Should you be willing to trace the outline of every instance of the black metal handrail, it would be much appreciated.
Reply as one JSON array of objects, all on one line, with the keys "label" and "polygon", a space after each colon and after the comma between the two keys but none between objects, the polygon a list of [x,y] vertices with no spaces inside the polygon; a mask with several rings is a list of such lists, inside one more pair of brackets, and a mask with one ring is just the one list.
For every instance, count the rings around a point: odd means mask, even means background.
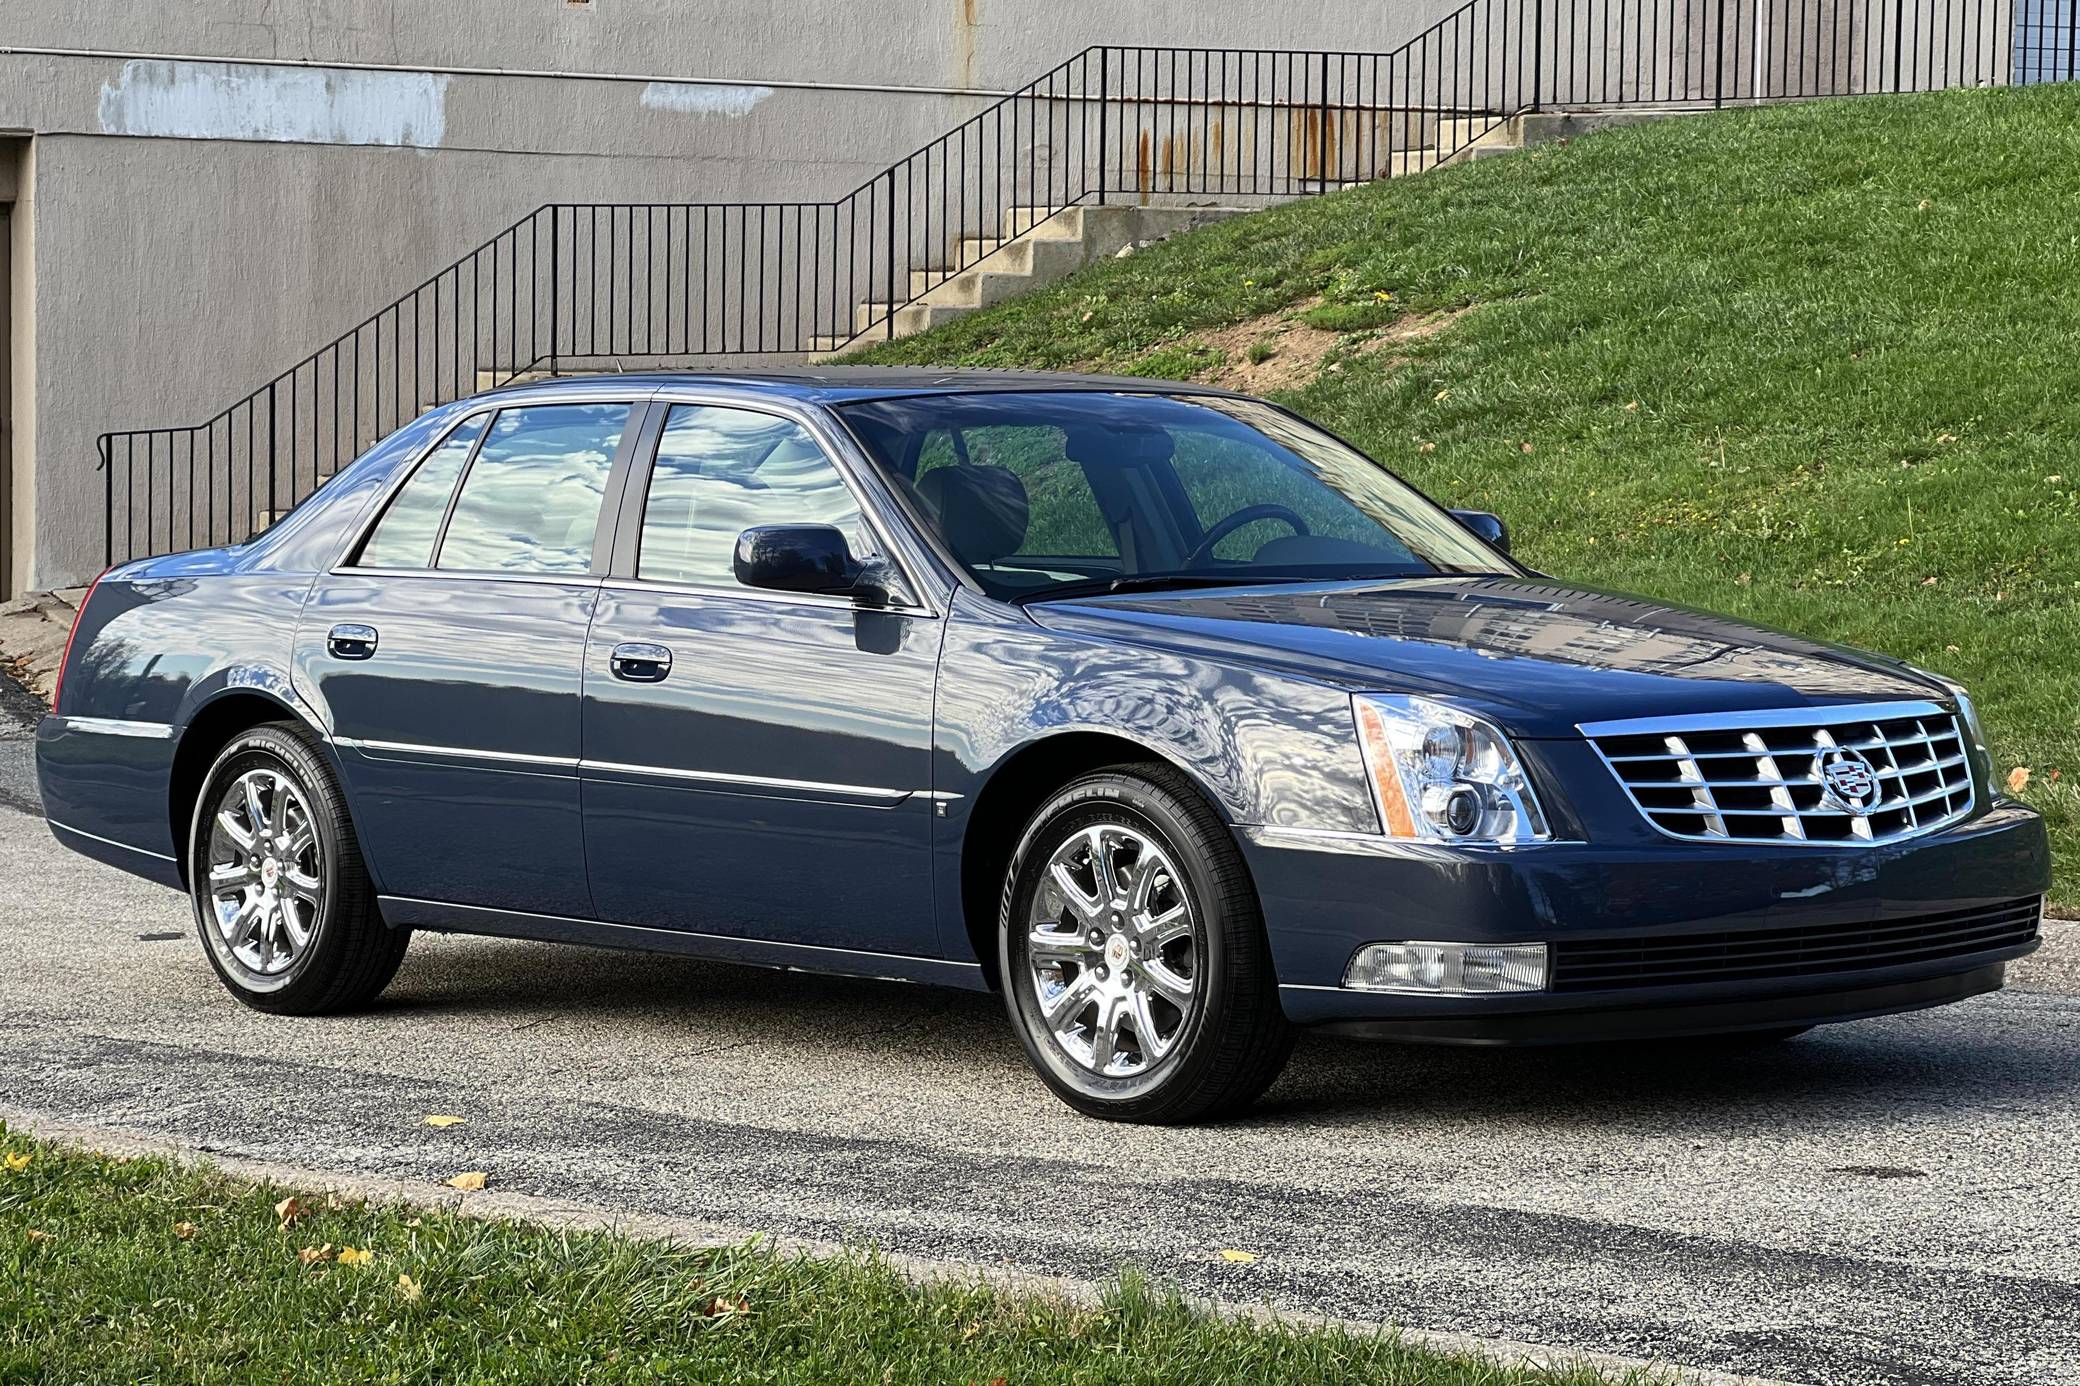
[{"label": "black metal handrail", "polygon": [[898,332],[901,312],[1076,206],[1182,198],[1278,198],[1313,194],[1451,161],[1513,115],[1561,105],[1703,105],[2009,81],[2026,47],[2041,54],[2080,28],[2062,14],[2029,46],[2013,6],[2080,6],[2080,0],[1471,0],[1397,48],[1383,53],[1101,46],[1082,51],[831,202],[551,204],[535,210],[204,424],[102,434],[108,561],[234,541],[301,499],[366,447],[425,410],[523,375],[601,366],[666,367],[716,357],[803,356]]}]

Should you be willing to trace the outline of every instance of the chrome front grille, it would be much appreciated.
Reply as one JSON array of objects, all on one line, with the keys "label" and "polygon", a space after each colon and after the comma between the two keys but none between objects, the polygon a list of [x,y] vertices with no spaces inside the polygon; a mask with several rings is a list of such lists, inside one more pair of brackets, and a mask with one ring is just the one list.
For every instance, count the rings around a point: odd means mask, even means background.
[{"label": "chrome front grille", "polygon": [[1958,717],[1934,703],[1907,702],[1603,722],[1580,726],[1643,816],[1662,833],[1685,840],[1868,845],[1907,838],[1963,817],[1974,803],[1969,750]]}]

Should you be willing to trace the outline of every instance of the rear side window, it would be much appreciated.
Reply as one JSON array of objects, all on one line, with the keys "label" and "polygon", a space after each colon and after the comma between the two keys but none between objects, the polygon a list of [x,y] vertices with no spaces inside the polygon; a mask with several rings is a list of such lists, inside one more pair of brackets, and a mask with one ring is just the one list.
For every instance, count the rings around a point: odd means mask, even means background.
[{"label": "rear side window", "polygon": [[832,525],[842,531],[855,558],[873,552],[868,528],[842,477],[805,428],[783,417],[728,407],[683,405],[672,408],[662,433],[646,500],[637,571],[638,578],[719,587],[736,587],[733,559],[738,537],[745,529],[762,525]]},{"label": "rear side window", "polygon": [[503,411],[496,417],[464,479],[437,560],[440,569],[583,575],[591,566],[595,533],[609,473],[632,407],[626,404],[539,405]]},{"label": "rear side window", "polygon": [[428,455],[395,496],[355,561],[359,566],[418,570],[431,565],[433,547],[456,481],[489,416],[480,414],[465,421]]}]

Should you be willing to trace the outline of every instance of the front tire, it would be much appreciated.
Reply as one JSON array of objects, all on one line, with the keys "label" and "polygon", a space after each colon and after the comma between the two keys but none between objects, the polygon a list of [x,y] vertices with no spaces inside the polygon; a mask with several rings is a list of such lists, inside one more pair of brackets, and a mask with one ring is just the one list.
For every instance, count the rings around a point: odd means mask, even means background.
[{"label": "front tire", "polygon": [[1281,1010],[1260,907],[1240,854],[1226,829],[1185,778],[1165,765],[1118,766],[1083,776],[1056,793],[1032,818],[1013,856],[1000,909],[999,956],[1007,1007],[1035,1070],[1067,1104],[1093,1117],[1147,1123],[1181,1123],[1230,1113],[1251,1104],[1275,1080],[1290,1053],[1295,1033]]},{"label": "front tire", "polygon": [[338,782],[319,750],[301,730],[283,723],[249,729],[226,746],[205,778],[191,825],[188,848],[190,893],[203,950],[223,983],[237,999],[258,1011],[283,1014],[317,1014],[356,1008],[373,1000],[396,974],[411,933],[384,925]]}]

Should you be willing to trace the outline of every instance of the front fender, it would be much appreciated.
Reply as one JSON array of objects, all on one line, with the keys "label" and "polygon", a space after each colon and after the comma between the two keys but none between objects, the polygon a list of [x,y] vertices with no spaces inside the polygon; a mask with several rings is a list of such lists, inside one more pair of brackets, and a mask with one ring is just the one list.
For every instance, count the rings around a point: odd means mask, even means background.
[{"label": "front fender", "polygon": [[1077,732],[1102,733],[1131,743],[1186,772],[1230,825],[1377,832],[1377,822],[1356,741],[1347,691],[1287,674],[1087,634],[1052,631],[962,595],[954,603],[941,663],[935,731],[935,786],[948,800],[951,819],[1009,757],[1046,738]]}]

